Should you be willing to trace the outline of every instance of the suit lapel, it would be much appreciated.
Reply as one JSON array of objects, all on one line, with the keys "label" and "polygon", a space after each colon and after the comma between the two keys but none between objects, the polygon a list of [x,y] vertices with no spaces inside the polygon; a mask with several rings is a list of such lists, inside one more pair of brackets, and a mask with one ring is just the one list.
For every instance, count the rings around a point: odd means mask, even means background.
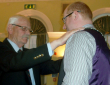
[{"label": "suit lapel", "polygon": [[[15,52],[14,48],[13,48],[7,39],[6,37],[5,40],[3,42],[9,49]],[[27,71],[25,71],[26,76],[27,80],[29,83],[29,85],[32,85],[30,76],[29,75],[28,69]],[[23,50],[28,50],[24,48],[23,48]]]},{"label": "suit lapel", "polygon": [[8,41],[6,37],[5,40],[2,42],[7,45],[8,48],[15,52],[15,50],[14,49]]}]

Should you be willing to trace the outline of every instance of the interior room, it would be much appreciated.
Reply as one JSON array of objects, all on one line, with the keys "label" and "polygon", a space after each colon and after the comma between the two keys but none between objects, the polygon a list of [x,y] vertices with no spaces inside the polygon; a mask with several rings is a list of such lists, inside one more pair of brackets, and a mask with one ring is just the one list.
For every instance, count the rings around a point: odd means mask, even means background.
[{"label": "interior room", "polygon": [[[52,41],[58,38],[64,34],[65,32],[66,34],[66,30],[63,30],[63,21],[62,21],[64,9],[66,8],[66,6],[73,2],[80,1],[84,2],[85,3],[89,6],[92,11],[93,15],[93,23],[97,30],[101,31],[105,37],[106,40],[109,48],[110,42],[110,5],[110,0],[0,0],[0,37],[0,41],[3,41],[7,36],[7,32],[6,28],[8,20],[11,16],[18,14],[26,16],[30,18],[31,24],[32,27],[34,31],[31,35],[28,42],[25,46],[25,47],[30,49]],[[58,79],[58,74],[50,74],[48,75],[44,75],[46,76],[41,75],[41,84],[44,85],[57,85]],[[54,54],[52,57],[53,60],[57,60],[63,58],[66,44],[65,46],[64,44],[63,46],[61,46],[56,49],[55,48]],[[44,41],[42,42],[38,42],[42,40]],[[105,19],[106,23],[102,21],[104,21]]]}]

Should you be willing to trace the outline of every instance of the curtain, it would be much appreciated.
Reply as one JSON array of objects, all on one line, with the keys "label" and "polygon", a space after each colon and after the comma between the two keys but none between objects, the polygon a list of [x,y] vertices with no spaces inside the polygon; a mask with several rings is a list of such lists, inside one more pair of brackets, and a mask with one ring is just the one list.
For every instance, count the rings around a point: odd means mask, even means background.
[{"label": "curtain", "polygon": [[46,29],[42,22],[36,19],[32,18],[30,18],[31,26],[32,31],[33,29],[33,33],[31,34],[37,34],[37,40],[36,38],[37,47],[42,45],[46,43],[48,39],[47,38],[48,34],[47,36],[47,32]]}]

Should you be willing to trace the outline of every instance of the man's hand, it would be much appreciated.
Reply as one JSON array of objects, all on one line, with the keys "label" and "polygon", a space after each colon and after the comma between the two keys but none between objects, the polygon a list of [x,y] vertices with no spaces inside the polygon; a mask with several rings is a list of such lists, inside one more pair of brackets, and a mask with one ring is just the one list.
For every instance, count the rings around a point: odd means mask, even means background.
[{"label": "man's hand", "polygon": [[82,26],[81,28],[75,29],[67,32],[59,38],[58,39],[53,41],[53,42],[50,43],[52,50],[53,50],[59,46],[64,45],[69,37],[74,33],[76,32],[84,29]]}]

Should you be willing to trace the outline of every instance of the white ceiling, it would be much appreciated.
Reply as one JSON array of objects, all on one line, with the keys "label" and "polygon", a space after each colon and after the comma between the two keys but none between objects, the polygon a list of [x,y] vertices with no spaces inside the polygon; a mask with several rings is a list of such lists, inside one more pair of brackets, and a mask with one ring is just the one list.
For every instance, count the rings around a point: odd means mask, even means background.
[{"label": "white ceiling", "polygon": [[26,1],[24,2],[29,1],[56,1],[54,0],[0,0],[0,3],[5,2],[23,2]]}]

